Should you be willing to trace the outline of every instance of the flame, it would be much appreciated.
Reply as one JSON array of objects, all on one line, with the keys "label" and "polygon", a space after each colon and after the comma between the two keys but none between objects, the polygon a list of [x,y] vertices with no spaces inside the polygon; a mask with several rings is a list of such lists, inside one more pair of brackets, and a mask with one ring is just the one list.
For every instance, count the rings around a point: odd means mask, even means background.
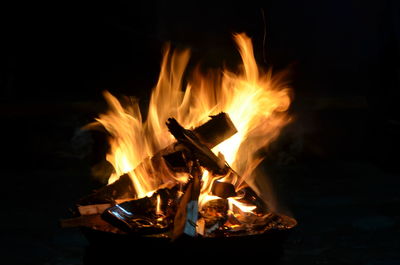
[{"label": "flame", "polygon": [[156,214],[160,215],[161,213],[162,215],[161,204],[161,197],[158,193],[157,197],[156,208]]},{"label": "flame", "polygon": [[[234,38],[243,61],[239,72],[234,72],[227,70],[206,75],[197,70],[192,75],[185,90],[182,90],[183,75],[189,60],[189,50],[184,50],[171,53],[170,46],[166,47],[162,61],[160,74],[157,84],[152,93],[147,114],[147,119],[143,120],[139,109],[138,102],[134,100],[126,106],[122,106],[116,98],[106,91],[104,95],[110,107],[107,113],[100,115],[97,121],[105,127],[111,136],[110,141],[111,149],[106,158],[115,167],[115,172],[109,179],[110,184],[123,174],[128,173],[131,177],[137,192],[137,197],[143,197],[156,189],[167,180],[182,181],[182,174],[178,177],[164,168],[162,180],[155,178],[148,168],[141,166],[142,162],[173,142],[173,138],[165,126],[165,122],[169,117],[174,117],[186,128],[192,128],[200,125],[207,120],[210,115],[215,115],[222,111],[228,113],[239,132],[212,149],[216,153],[221,152],[225,157],[226,162],[242,177],[228,176],[224,177],[223,181],[230,181],[238,189],[244,180],[247,184],[252,181],[253,171],[263,159],[256,156],[256,152],[267,145],[278,136],[281,128],[288,123],[290,119],[286,112],[290,104],[290,90],[286,85],[282,76],[273,76],[271,71],[262,71],[257,65],[254,57],[251,39],[244,34],[235,34]],[[205,170],[202,179],[203,184],[199,201],[200,205],[213,198],[210,194],[212,182],[217,178]],[[253,206],[244,205],[234,199],[229,199],[230,204],[235,205],[243,211],[250,212],[254,210]]]},{"label": "flame", "polygon": [[234,207],[232,206],[236,206],[240,211],[250,213],[256,209],[256,206],[247,204],[239,201],[240,198],[233,197],[229,197],[228,199],[229,205],[229,209],[231,212],[235,212]]}]

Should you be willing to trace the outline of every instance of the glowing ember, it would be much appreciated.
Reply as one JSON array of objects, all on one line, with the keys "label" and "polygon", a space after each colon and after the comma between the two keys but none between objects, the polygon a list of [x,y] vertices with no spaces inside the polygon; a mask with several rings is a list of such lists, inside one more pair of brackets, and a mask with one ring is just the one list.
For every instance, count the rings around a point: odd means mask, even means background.
[{"label": "glowing ember", "polygon": [[[265,72],[259,69],[254,58],[251,40],[244,34],[235,34],[234,39],[238,47],[242,60],[241,70],[237,73],[226,70],[205,77],[198,70],[192,75],[192,79],[188,80],[186,88],[182,90],[183,74],[189,59],[189,50],[172,52],[168,46],[163,57],[159,79],[152,93],[146,120],[143,120],[137,101],[133,100],[131,105],[122,106],[118,100],[108,92],[103,93],[109,105],[109,111],[95,119],[111,134],[110,143],[111,149],[106,158],[114,167],[115,171],[109,179],[109,185],[126,173],[130,175],[136,194],[136,198],[151,196],[160,186],[170,183],[186,183],[191,175],[187,172],[174,172],[164,163],[160,163],[156,169],[144,164],[160,150],[170,145],[175,140],[164,124],[172,116],[185,128],[194,128],[206,122],[210,116],[223,112],[228,113],[238,133],[211,149],[221,162],[225,160],[230,170],[226,175],[218,175],[201,168],[201,190],[198,199],[199,212],[205,210],[209,223],[226,218],[217,211],[227,203],[228,213],[232,218],[225,223],[234,230],[242,225],[245,215],[259,216],[254,212],[258,206],[243,201],[243,196],[230,197],[226,200],[212,194],[213,184],[215,180],[233,185],[235,192],[249,185],[259,196],[262,191],[256,185],[254,170],[263,159],[256,155],[257,151],[265,147],[278,136],[280,131],[290,120],[286,112],[290,104],[290,90],[281,77],[274,77],[270,71]],[[161,197],[158,193],[156,198],[155,211],[158,215],[163,214]],[[201,217],[197,223],[207,223]],[[221,201],[216,206],[211,202]],[[206,231],[198,227],[197,231]]]}]

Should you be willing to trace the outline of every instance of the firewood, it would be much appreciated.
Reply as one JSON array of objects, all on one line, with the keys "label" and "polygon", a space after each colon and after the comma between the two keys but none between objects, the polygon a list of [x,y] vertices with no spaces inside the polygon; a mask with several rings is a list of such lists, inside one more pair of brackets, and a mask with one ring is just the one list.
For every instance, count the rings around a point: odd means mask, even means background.
[{"label": "firewood", "polygon": [[[237,130],[234,125],[227,113],[222,112],[217,115],[211,116],[211,119],[202,125],[190,131],[190,133],[193,137],[191,138],[197,138],[196,142],[206,146],[207,150],[212,148],[230,137],[235,134]],[[186,166],[186,162],[184,156],[184,146],[181,145],[179,141],[175,143],[162,151],[164,159],[172,170],[176,172],[188,171]],[[202,151],[207,153],[209,151]]]},{"label": "firewood", "polygon": [[222,112],[217,115],[211,116],[211,119],[202,125],[194,129],[193,131],[198,138],[209,148],[211,149],[217,145],[230,137],[235,134],[237,130],[227,113]]},{"label": "firewood", "polygon": [[[182,160],[182,152],[183,146],[176,142],[159,151],[150,158],[143,161],[135,170],[139,172],[143,170],[149,173],[153,177],[152,181],[158,186],[162,184],[164,179],[172,173],[168,171],[168,168],[176,172],[185,171],[186,162]],[[208,152],[204,159],[206,161],[211,159],[215,159],[205,164],[216,166],[215,163],[219,159],[214,155],[209,153],[209,149],[235,134],[237,131],[230,119],[228,114],[222,112],[219,114],[211,117],[211,119],[202,125],[194,129],[192,132],[207,148],[206,153]],[[123,174],[118,180],[111,184],[94,191],[94,192],[78,201],[78,205],[85,205],[107,203],[113,203],[116,199],[127,198],[134,198],[136,194],[131,180],[128,174]],[[163,162],[168,165],[163,166]]]},{"label": "firewood", "polygon": [[185,159],[185,154],[183,150],[182,151],[178,151],[168,154],[164,155],[163,157],[167,164],[169,168],[175,172],[188,172],[189,169],[188,168],[187,162]]},{"label": "firewood", "polygon": [[240,197],[239,201],[250,204],[256,206],[255,212],[260,213],[265,213],[269,212],[269,210],[267,204],[258,196],[254,190],[249,187],[244,187],[237,192],[239,197]]},{"label": "firewood", "polygon": [[147,228],[151,228],[155,225],[156,217],[153,215],[152,217],[152,210],[154,207],[152,198],[145,197],[140,199],[129,201],[112,207],[108,209],[102,214],[102,218],[109,223],[117,227],[126,232],[146,232]]},{"label": "firewood", "polygon": [[196,135],[193,131],[185,129],[173,118],[169,118],[166,124],[169,130],[179,143],[186,147],[189,151],[189,155],[193,156],[200,161],[200,165],[204,167],[215,174],[225,175],[228,172],[229,168],[226,164],[224,159],[215,155],[208,146],[201,142],[201,140]]},{"label": "firewood", "polygon": [[[172,189],[166,188],[160,189],[151,196],[127,201],[109,208],[104,211],[102,217],[104,220],[126,232],[130,233],[153,234],[163,232],[172,224],[172,217],[175,213],[173,210],[175,201],[178,196],[179,185],[175,185]],[[161,201],[160,210],[164,213],[161,219],[156,210],[157,200]]]},{"label": "firewood", "polygon": [[219,198],[219,199],[210,200],[204,204],[200,212],[201,216],[204,220],[205,224],[205,230],[203,234],[208,235],[218,229],[221,228],[226,221],[228,217],[228,210],[229,208],[227,199],[223,199]]},{"label": "firewood", "polygon": [[196,227],[197,222],[198,218],[198,198],[200,194],[200,177],[202,173],[198,164],[197,163],[192,167],[191,178],[189,181],[184,194],[181,199],[174,218],[174,225],[172,233],[172,239],[175,240],[182,236],[184,234],[193,237],[197,234]]},{"label": "firewood", "polygon": [[110,204],[96,204],[90,205],[78,206],[78,210],[81,216],[82,215],[89,215],[100,214],[104,212],[104,211],[112,206],[112,204],[108,203]]},{"label": "firewood", "polygon": [[234,185],[230,183],[222,182],[218,181],[214,181],[211,191],[212,194],[225,199],[229,197],[233,197],[237,196]]},{"label": "firewood", "polygon": [[[210,115],[211,119],[206,122],[202,125],[191,130],[192,135],[201,143],[207,147],[209,150],[238,132],[234,125],[227,113],[222,112],[217,115],[211,116]],[[146,163],[151,162],[146,168],[150,167],[159,166],[161,156],[170,164],[180,166],[184,166],[185,162],[181,160],[181,155],[184,148],[179,141],[173,143],[166,147],[160,150],[149,159],[151,161],[142,161]]]},{"label": "firewood", "polygon": [[116,199],[129,198],[133,198],[135,194],[133,184],[129,175],[124,173],[118,180],[111,184],[103,187],[84,197],[80,199],[77,203],[79,205],[86,205],[108,203],[114,203]]},{"label": "firewood", "polygon": [[204,236],[206,231],[205,225],[206,223],[204,218],[199,218],[196,224],[196,230],[197,234],[200,234],[198,235]]},{"label": "firewood", "polygon": [[[101,214],[107,209],[113,206],[114,204],[110,203],[105,203],[107,204],[98,204],[82,205],[78,205],[77,207],[80,215],[88,215]],[[127,199],[117,199],[115,200],[115,204],[116,204],[124,203],[123,202],[132,200],[134,198],[131,198]]]}]

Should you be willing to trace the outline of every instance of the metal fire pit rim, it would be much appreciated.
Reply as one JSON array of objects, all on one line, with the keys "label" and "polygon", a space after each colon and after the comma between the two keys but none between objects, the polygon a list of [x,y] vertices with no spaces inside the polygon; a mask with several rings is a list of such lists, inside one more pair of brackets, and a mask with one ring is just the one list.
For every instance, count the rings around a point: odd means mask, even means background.
[{"label": "metal fire pit rim", "polygon": [[[161,236],[164,234],[156,234],[146,235],[131,233],[117,233],[86,227],[81,227],[80,229],[83,234],[91,244],[98,244],[100,238],[102,245],[105,242],[112,244],[120,242],[121,243],[129,243],[129,241],[153,242],[171,244],[175,242],[169,236]],[[284,238],[294,230],[297,228],[297,220],[291,217],[285,216],[296,223],[292,227],[284,228],[272,228],[260,233],[248,234],[231,234],[228,236],[221,236],[209,237],[197,236],[195,237],[185,236],[175,241],[180,242],[188,242],[188,241],[201,243],[218,242],[222,241],[227,242],[243,241],[252,240],[257,240],[270,237],[280,237]]]}]

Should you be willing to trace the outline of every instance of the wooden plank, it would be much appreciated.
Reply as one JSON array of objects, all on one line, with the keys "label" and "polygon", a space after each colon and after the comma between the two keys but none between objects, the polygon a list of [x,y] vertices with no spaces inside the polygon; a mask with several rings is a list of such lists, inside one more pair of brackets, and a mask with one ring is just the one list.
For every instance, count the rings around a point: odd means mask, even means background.
[{"label": "wooden plank", "polygon": [[99,214],[94,214],[96,215],[86,215],[73,218],[64,219],[60,220],[60,224],[62,228],[85,227],[89,227],[89,228],[105,226],[110,226],[107,222],[103,220]]},{"label": "wooden plank", "polygon": [[115,202],[116,203],[97,204],[85,205],[78,205],[77,207],[80,214],[81,215],[88,215],[101,214],[107,209],[115,205],[116,204],[120,204],[127,201],[133,200],[135,198],[128,198],[126,199],[116,199]]},{"label": "wooden plank", "polygon": [[205,167],[208,170],[216,174],[224,175],[228,172],[229,168],[226,164],[222,156],[216,156],[207,145],[206,145],[190,130],[184,128],[173,118],[169,118],[166,124],[169,130],[179,143],[186,147],[189,151],[189,155],[199,160],[201,166]]},{"label": "wooden plank", "polygon": [[96,204],[90,205],[78,206],[78,210],[81,216],[82,215],[89,215],[102,214],[104,211],[112,206],[112,204],[108,203],[110,204]]},{"label": "wooden plank", "polygon": [[116,200],[124,198],[133,198],[135,194],[133,184],[128,174],[123,174],[118,180],[111,184],[103,187],[80,199],[77,204],[84,206],[84,205],[105,204],[113,204]]}]

